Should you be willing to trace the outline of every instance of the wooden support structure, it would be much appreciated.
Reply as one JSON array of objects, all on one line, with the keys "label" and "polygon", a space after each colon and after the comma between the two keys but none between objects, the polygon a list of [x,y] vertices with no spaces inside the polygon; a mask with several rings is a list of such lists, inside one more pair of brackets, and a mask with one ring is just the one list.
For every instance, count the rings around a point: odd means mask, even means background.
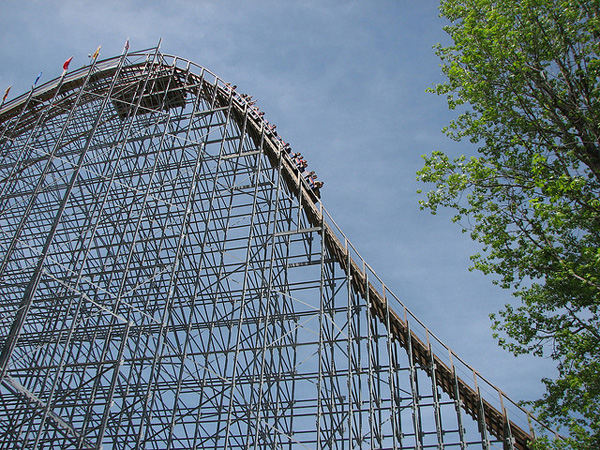
[{"label": "wooden support structure", "polygon": [[[319,197],[303,177],[277,138],[260,115],[252,114],[247,102],[226,84],[216,78],[212,82],[174,64],[147,62],[124,66],[121,77],[114,86],[110,99],[119,118],[124,119],[133,114],[143,114],[151,109],[164,111],[185,106],[187,95],[197,95],[215,107],[228,110],[231,118],[251,137],[258,152],[263,152],[272,166],[278,168],[282,179],[300,206],[311,228],[306,229],[321,234],[323,246],[346,274],[349,286],[370,305],[369,317],[376,317],[385,325],[393,339],[406,349],[412,366],[421,368],[428,373],[434,385],[434,399],[437,415],[439,406],[436,387],[458,403],[476,422],[485,424],[485,431],[506,443],[505,448],[527,450],[533,436],[507,419],[506,411],[497,408],[483,398],[478,388],[457,375],[455,365],[446,363],[435,353],[430,343],[422,340],[411,328],[405,311],[404,318],[390,305],[385,291],[381,291],[371,282],[363,261],[354,259],[346,241],[342,242],[329,222],[325,219]],[[11,118],[19,116],[18,126],[10,130],[0,129],[1,139],[6,140],[35,127],[40,113],[56,116],[71,108],[73,100],[67,93],[86,85],[86,92],[81,95],[80,103],[94,100],[98,94],[106,91],[118,69],[116,63],[102,66],[86,80],[85,73],[72,75],[54,86],[49,86],[36,95],[11,102],[0,111],[0,124],[9,122]],[[8,375],[3,381],[6,386],[35,403],[42,403]],[[50,415],[50,419],[72,434],[61,418]],[[48,108],[48,101],[54,101],[54,107]],[[240,155],[247,156],[255,153],[249,152]],[[134,109],[134,98],[139,98]],[[228,159],[237,157],[229,154]]]}]

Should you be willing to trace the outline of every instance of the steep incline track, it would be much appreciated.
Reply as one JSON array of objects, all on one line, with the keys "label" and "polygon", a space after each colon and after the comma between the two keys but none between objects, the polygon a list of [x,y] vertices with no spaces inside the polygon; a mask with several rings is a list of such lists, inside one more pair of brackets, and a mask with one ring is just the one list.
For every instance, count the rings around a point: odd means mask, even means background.
[{"label": "steep incline track", "polygon": [[[277,140],[272,137],[263,141],[264,148],[273,165],[281,164],[283,175],[291,191],[300,197],[300,201],[308,218],[313,226],[321,227],[325,244],[341,266],[350,276],[353,282],[353,287],[367,301],[372,303],[372,311],[390,331],[409,353],[415,363],[426,370],[442,390],[452,398],[459,398],[466,412],[477,420],[483,418],[488,430],[495,436],[501,439],[512,437],[516,448],[523,450],[528,449],[528,442],[532,439],[531,435],[506,419],[506,415],[494,408],[474,388],[457,376],[454,369],[449,367],[434,354],[429,346],[410,330],[408,323],[389,307],[387,300],[368,282],[364,272],[360,268],[359,264],[351,258],[348,251],[336,236],[330,225],[325,222],[321,211],[316,204],[314,195],[293,164],[283,153]],[[246,106],[228,96],[226,92],[220,90],[218,96],[221,106],[232,105],[235,116],[239,122],[247,125],[257,145],[262,141],[261,137],[265,136],[265,124],[248,117]],[[212,87],[207,86],[204,95],[211,95]]]}]

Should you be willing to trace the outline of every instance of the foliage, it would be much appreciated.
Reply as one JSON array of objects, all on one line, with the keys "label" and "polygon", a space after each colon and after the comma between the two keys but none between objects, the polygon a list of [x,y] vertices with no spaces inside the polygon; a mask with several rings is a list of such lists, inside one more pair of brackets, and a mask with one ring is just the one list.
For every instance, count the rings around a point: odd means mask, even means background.
[{"label": "foliage", "polygon": [[556,379],[543,379],[548,391],[535,405],[543,418],[570,430],[569,447],[581,449],[600,448],[600,59],[600,2],[596,0],[442,0],[441,14],[451,22],[446,28],[454,45],[436,48],[448,81],[432,90],[447,97],[449,107],[463,112],[445,130],[455,140],[466,138],[477,145],[477,156],[452,158],[440,151],[424,157],[425,165],[418,173],[419,180],[436,185],[420,204],[434,214],[440,206],[455,209],[455,221],[482,245],[482,252],[472,257],[473,267],[493,276],[496,284],[511,290],[522,301],[518,306],[506,305],[504,310],[491,316],[498,343],[515,354],[530,353],[555,359],[559,371]]}]

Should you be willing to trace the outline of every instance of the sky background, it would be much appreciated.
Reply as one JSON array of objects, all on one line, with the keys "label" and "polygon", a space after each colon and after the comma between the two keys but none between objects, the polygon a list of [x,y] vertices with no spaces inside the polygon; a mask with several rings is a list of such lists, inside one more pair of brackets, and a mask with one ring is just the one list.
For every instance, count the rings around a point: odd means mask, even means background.
[{"label": "sky background", "polygon": [[120,54],[128,37],[133,51],[153,47],[162,39],[161,52],[192,60],[255,98],[267,121],[276,124],[279,134],[306,158],[324,184],[321,201],[348,238],[385,283],[427,327],[468,363],[515,400],[538,398],[544,391],[540,378],[554,374],[552,361],[529,357],[515,358],[499,348],[492,337],[488,315],[513,300],[509,293],[491,284],[491,278],[469,271],[470,257],[479,248],[450,221],[451,210],[434,215],[419,210],[417,189],[429,189],[416,181],[416,172],[423,164],[421,156],[439,149],[453,155],[475,153],[472,144],[451,142],[440,130],[456,115],[447,108],[445,99],[424,91],[444,80],[433,45],[449,43],[435,0],[294,1],[290,0],[250,1],[145,1],[3,0],[0,17],[0,95],[12,84],[9,100],[28,90],[42,69],[41,84],[61,75],[63,62],[72,55],[71,70],[88,64],[90,55],[102,44],[100,59]]}]

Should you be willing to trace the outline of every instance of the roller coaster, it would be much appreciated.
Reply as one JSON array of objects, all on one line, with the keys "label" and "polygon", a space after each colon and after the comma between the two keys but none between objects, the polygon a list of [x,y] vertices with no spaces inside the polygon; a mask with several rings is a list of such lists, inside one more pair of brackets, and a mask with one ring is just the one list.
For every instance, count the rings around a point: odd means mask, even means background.
[{"label": "roller coaster", "polygon": [[467,364],[422,324],[367,264],[330,216],[310,179],[303,174],[289,148],[249,98],[210,71],[190,61],[152,48],[97,61],[46,83],[3,105],[0,111],[0,433],[0,449],[473,449],[527,449],[536,433],[552,433]]}]

